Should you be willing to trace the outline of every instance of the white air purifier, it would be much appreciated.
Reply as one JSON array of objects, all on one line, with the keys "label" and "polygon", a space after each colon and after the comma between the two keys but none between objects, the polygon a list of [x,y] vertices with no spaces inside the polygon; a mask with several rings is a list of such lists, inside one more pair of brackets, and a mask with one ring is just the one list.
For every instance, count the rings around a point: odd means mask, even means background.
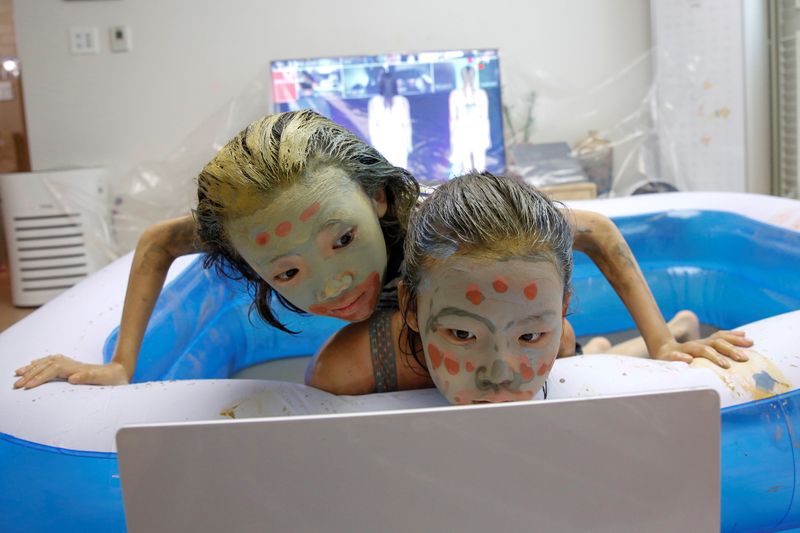
[{"label": "white air purifier", "polygon": [[7,174],[0,174],[0,193],[10,272],[13,305],[25,307],[41,305],[75,284],[113,259],[113,244],[111,232],[107,169],[101,168],[80,169]]}]

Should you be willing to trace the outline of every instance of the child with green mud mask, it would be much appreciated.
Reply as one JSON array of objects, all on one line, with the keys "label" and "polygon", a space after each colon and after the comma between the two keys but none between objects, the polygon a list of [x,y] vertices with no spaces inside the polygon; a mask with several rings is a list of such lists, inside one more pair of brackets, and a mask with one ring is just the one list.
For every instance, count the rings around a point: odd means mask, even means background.
[{"label": "child with green mud mask", "polygon": [[[401,311],[406,327],[401,334],[400,348],[416,356],[423,355],[426,367],[436,386],[449,401],[457,404],[530,400],[542,387],[556,357],[575,354],[575,339],[565,318],[571,293],[573,229],[562,211],[540,192],[514,180],[485,173],[462,176],[438,188],[412,216],[405,244],[405,261],[399,290]],[[735,356],[735,345],[751,345],[740,332],[719,332],[707,340],[678,344],[666,332],[654,350],[666,359],[689,360],[702,355],[708,345]]]},{"label": "child with green mud mask", "polygon": [[266,323],[286,331],[272,311],[273,295],[290,309],[357,322],[367,320],[377,307],[397,308],[396,287],[408,217],[419,199],[419,185],[407,170],[391,165],[379,152],[342,127],[316,113],[307,110],[267,116],[252,123],[218,152],[197,178],[198,204],[193,214],[149,227],[137,245],[124,304],[119,338],[112,361],[106,365],[88,365],[61,355],[45,357],[17,370],[16,387],[30,388],[57,378],[85,384],[127,384],[133,374],[147,323],[171,263],[180,255],[206,251],[205,266],[217,266],[219,273],[243,277],[253,288],[255,308]]}]

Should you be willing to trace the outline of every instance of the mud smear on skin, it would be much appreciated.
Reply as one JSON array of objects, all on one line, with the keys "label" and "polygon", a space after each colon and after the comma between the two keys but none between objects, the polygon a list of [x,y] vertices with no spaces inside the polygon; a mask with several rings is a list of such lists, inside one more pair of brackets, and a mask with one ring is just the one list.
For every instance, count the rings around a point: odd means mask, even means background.
[{"label": "mud smear on skin", "polygon": [[793,386],[773,362],[754,350],[746,350],[749,360],[745,362],[737,362],[731,361],[730,369],[724,369],[705,359],[695,358],[690,366],[696,368],[706,368],[712,371],[723,383],[727,387],[738,396],[759,400],[772,397],[792,390]]}]

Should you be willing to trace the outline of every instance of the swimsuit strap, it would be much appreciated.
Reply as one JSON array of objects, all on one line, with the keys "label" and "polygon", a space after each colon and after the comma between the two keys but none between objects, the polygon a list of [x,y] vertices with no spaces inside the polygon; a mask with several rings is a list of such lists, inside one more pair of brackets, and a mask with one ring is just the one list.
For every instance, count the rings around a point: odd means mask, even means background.
[{"label": "swimsuit strap", "polygon": [[396,310],[377,310],[370,319],[369,330],[370,347],[376,393],[391,392],[398,390],[397,381],[396,358],[391,333],[391,318]]}]

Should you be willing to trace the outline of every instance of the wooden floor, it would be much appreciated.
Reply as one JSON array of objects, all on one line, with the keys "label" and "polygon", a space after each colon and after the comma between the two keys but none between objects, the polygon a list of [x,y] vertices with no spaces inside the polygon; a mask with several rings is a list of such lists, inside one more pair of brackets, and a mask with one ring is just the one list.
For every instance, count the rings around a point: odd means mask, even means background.
[{"label": "wooden floor", "polygon": [[11,288],[8,268],[4,265],[0,265],[0,331],[3,331],[35,310],[36,308],[23,308],[13,306],[11,302]]}]

